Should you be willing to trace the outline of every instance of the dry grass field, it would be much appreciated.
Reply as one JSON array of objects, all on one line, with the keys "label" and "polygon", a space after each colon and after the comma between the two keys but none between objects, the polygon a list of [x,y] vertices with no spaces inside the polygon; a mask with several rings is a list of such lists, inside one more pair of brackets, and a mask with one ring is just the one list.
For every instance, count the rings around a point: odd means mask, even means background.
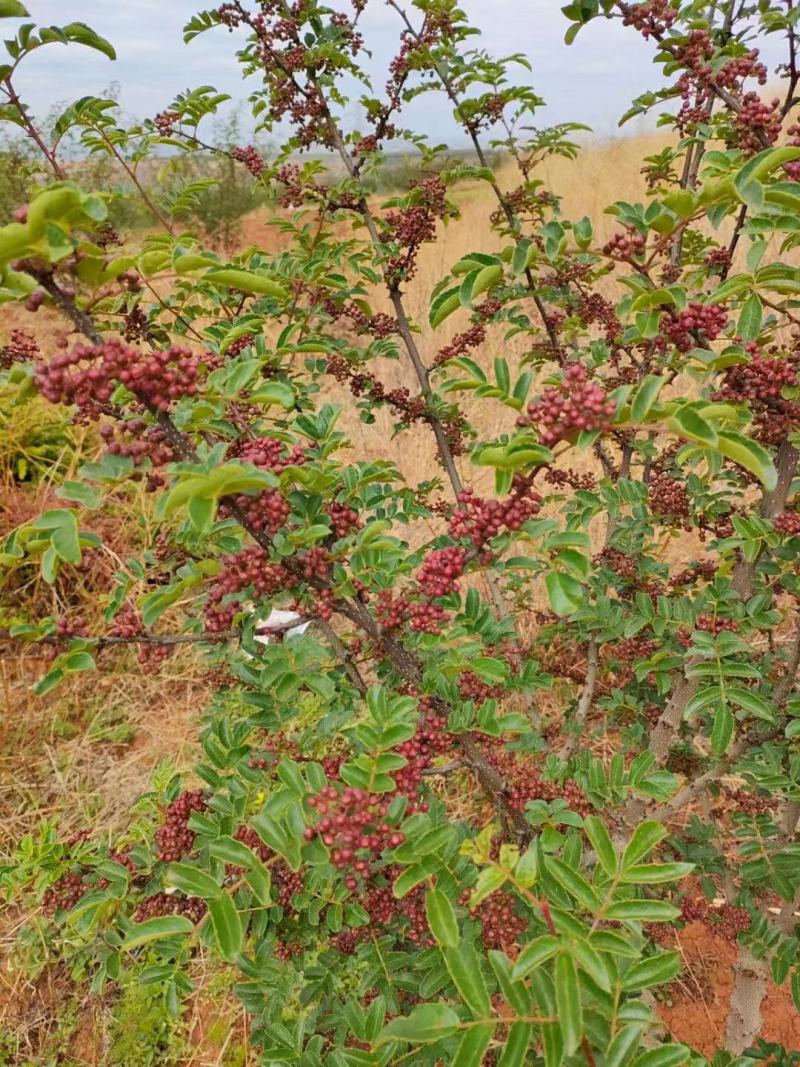
[{"label": "dry grass field", "polygon": [[[141,672],[134,653],[112,654],[101,672],[79,676],[44,699],[36,697],[29,686],[44,669],[43,660],[17,652],[0,656],[0,858],[47,819],[65,836],[89,824],[98,835],[120,825],[161,766],[189,767],[198,724],[210,691],[201,654],[183,650],[169,660],[158,677]],[[148,1067],[150,1060],[137,1058],[136,1041],[126,1043],[109,1021],[107,1006],[62,972],[45,966],[32,978],[19,969],[15,947],[25,915],[7,909],[0,923],[0,1067],[101,1064],[111,1067]],[[611,232],[615,222],[603,211],[613,199],[643,200],[647,192],[640,170],[643,157],[659,150],[666,142],[655,135],[589,143],[576,160],[554,159],[543,165],[541,177],[562,194],[562,212],[568,217],[590,216],[600,237]],[[473,185],[459,191],[460,217],[449,225],[445,240],[424,248],[417,276],[407,293],[409,309],[419,325],[421,348],[428,362],[464,323],[456,314],[433,337],[427,325],[428,295],[454,262],[470,250],[495,251],[500,241],[488,222],[494,203],[490,189]],[[179,1035],[155,1063],[184,1067],[243,1066],[251,1061],[241,1010],[229,995],[225,977],[205,970],[198,960],[199,990],[189,1017],[181,1023]],[[709,934],[704,939],[687,937],[682,945],[688,969],[666,1009],[677,1038],[713,1045],[725,1017],[725,1004],[706,1002],[709,971],[719,965],[720,948]],[[439,474],[430,437],[419,428],[392,439],[389,417],[378,411],[375,424],[366,427],[350,415],[344,424],[360,455],[392,459],[412,484]],[[0,450],[0,532],[6,532],[37,509],[49,492],[46,475],[35,493],[20,486]],[[108,533],[110,566],[147,546],[147,503],[143,497],[120,503],[120,522]],[[244,219],[243,242],[278,250],[281,237],[263,209]],[[776,990],[766,1008],[769,1036],[791,1043],[788,1002]],[[59,590],[40,587],[14,590],[0,586],[0,608],[6,610],[13,595],[57,612]],[[483,431],[491,433],[511,428],[508,410],[482,401],[477,418]],[[487,361],[501,353],[513,363],[521,352],[495,332],[478,358]],[[388,382],[412,386],[410,370],[398,362],[385,368]],[[90,620],[99,618],[102,607],[88,585],[81,608]],[[486,489],[466,456],[460,460],[464,481]],[[22,314],[5,311],[0,341],[11,327],[24,325]],[[43,312],[35,323],[39,337],[58,328]],[[141,1009],[134,1000],[126,1017],[134,1037]],[[592,457],[584,455],[569,464],[594,470]],[[16,427],[0,425],[0,435],[10,439]],[[698,1007],[690,1017],[681,1011],[690,1000]],[[500,171],[500,180],[510,185],[514,175]],[[523,631],[535,628],[530,618],[522,621]],[[36,958],[35,946],[24,950]]]}]

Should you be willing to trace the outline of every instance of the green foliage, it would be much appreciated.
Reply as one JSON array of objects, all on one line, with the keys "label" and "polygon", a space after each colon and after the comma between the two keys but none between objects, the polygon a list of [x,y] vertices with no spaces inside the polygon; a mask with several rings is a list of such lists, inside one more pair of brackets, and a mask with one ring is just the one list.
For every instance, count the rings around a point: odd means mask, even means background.
[{"label": "green foliage", "polygon": [[[786,38],[795,70],[794,15],[777,6],[703,13],[693,4],[628,12],[675,83],[636,102],[637,114],[688,89],[708,110],[674,118],[675,144],[648,160],[648,202],[611,204],[616,233],[603,245],[588,218],[568,219],[537,169],[551,155],[575,159],[577,123],[539,129],[540,97],[513,73],[528,61],[472,49],[473,30],[458,7],[439,0],[412,5],[387,100],[372,97],[353,22],[315,4],[254,18],[245,4],[199,14],[186,25],[186,40],[235,23],[243,72],[260,76],[250,100],[259,135],[292,128],[271,159],[237,143],[208,147],[203,132],[228,99],[209,85],[183,93],[156,119],[129,125],[112,97],[83,97],[66,107],[43,138],[11,92],[1,115],[37,142],[55,180],[36,189],[24,213],[1,228],[2,298],[61,313],[87,344],[24,368],[9,347],[7,381],[19,401],[33,391],[99,430],[105,453],[76,445],[80,465],[52,472],[62,501],[6,531],[0,564],[8,574],[36,574],[61,597],[69,576],[102,545],[85,520],[108,512],[115,494],[144,483],[160,535],[114,569],[101,593],[103,633],[51,616],[16,622],[8,639],[44,642],[54,653],[35,691],[44,696],[74,672],[98,670],[116,646],[134,644],[149,672],[179,644],[199,645],[223,679],[202,719],[191,783],[164,771],[117,838],[61,842],[52,826],[24,838],[1,880],[11,899],[28,892],[42,909],[24,935],[90,977],[94,993],[123,989],[112,1056],[135,1063],[171,1062],[181,1008],[195,990],[195,961],[208,958],[233,979],[260,1062],[318,1067],[399,1063],[552,1067],[700,1065],[689,1046],[658,1040],[653,997],[676,979],[682,962],[659,931],[712,911],[693,886],[712,898],[724,887],[727,926],[799,1004],[797,799],[800,795],[797,600],[800,355],[794,335],[797,269],[781,259],[796,246],[800,148],[774,144],[794,105],[794,76],[783,112],[759,112],[745,85],[763,71],[741,41],[744,18]],[[493,248],[462,255],[432,292],[425,331],[410,318],[404,297],[422,251],[458,213],[459,182],[492,194]],[[137,193],[151,233],[123,250],[107,226],[119,197],[68,177],[58,153],[67,136]],[[351,429],[373,424],[381,406],[395,434],[430,434],[442,470],[415,484]],[[398,124],[406,104],[426,92],[443,92],[473,149],[458,160]],[[113,58],[113,47],[81,23],[58,28],[26,24],[6,43],[8,80],[33,49],[77,42]],[[237,245],[234,219],[277,193],[279,252]],[[734,774],[743,810],[701,830],[681,817],[698,796],[727,789]],[[354,79],[374,137],[346,133],[338,122]],[[590,0],[567,6],[567,40],[614,5]],[[461,483],[471,465],[494,470],[494,496],[481,497]],[[386,386],[387,359],[414,372],[414,390]],[[419,153],[413,176],[386,153],[396,140]],[[518,168],[518,185],[504,193],[491,151]],[[380,205],[369,194],[403,178],[404,187]],[[743,1053],[753,1033],[719,1051],[726,1063]],[[151,1036],[140,1045],[123,1024],[129,1016]],[[446,323],[459,331],[443,348],[436,333]],[[334,381],[351,406],[331,404]]]},{"label": "green foliage", "polygon": [[184,1062],[188,1051],[184,1025],[170,1012],[163,986],[157,982],[143,981],[142,969],[134,972],[123,986],[110,1014],[105,1060],[109,1065],[118,1064],[128,1067],[160,1067],[166,1065],[177,1067]]}]

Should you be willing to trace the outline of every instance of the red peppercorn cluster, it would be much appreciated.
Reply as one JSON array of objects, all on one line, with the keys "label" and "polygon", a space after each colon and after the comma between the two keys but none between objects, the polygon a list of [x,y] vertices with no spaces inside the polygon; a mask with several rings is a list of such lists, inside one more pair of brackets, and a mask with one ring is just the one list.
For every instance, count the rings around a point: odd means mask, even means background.
[{"label": "red peppercorn cluster", "polygon": [[549,466],[544,469],[544,478],[551,485],[562,488],[567,486],[574,489],[593,490],[596,486],[596,478],[590,473],[580,473],[571,468],[558,468]]},{"label": "red peppercorn cluster", "polygon": [[381,872],[389,881],[383,884],[366,883],[359,901],[369,916],[369,924],[338,936],[334,946],[341,952],[348,955],[352,953],[360,942],[371,937],[375,929],[386,930],[397,916],[407,922],[403,937],[421,947],[433,944],[426,918],[424,889],[418,886],[401,900],[397,900],[393,895],[391,882],[401,873],[401,868],[390,867]]},{"label": "red peppercorn cluster", "polygon": [[378,339],[385,339],[392,336],[398,332],[399,325],[397,319],[382,312],[378,312],[373,314],[366,324],[366,330],[373,336]]},{"label": "red peppercorn cluster", "polygon": [[323,580],[327,578],[330,570],[331,557],[328,551],[320,546],[315,546],[303,553],[299,554],[296,558],[304,578],[308,581],[316,579]]},{"label": "red peppercorn cluster", "polygon": [[240,825],[234,835],[235,839],[248,847],[261,861],[265,863],[273,857],[274,853],[267,845],[265,845],[255,830],[246,825]]},{"label": "red peppercorn cluster", "polygon": [[733,803],[738,811],[750,816],[763,815],[772,813],[779,801],[776,796],[758,794],[739,788],[723,787],[724,794],[728,801]]},{"label": "red peppercorn cluster", "polygon": [[584,793],[576,783],[569,780],[560,784],[544,780],[535,775],[525,774],[508,789],[509,805],[522,811],[530,801],[539,800],[550,802],[559,799],[565,801],[570,810],[576,811],[584,817],[590,814],[593,810]]},{"label": "red peppercorn cluster", "polygon": [[630,384],[636,384],[639,379],[641,371],[631,364],[622,365],[618,352],[617,355],[612,357],[609,363],[610,368],[613,368],[613,373],[608,373],[605,378],[605,388],[612,391],[620,386]]},{"label": "red peppercorn cluster", "polygon": [[776,97],[767,103],[761,99],[757,93],[752,91],[744,94],[741,100],[739,108],[732,117],[729,143],[751,155],[764,149],[764,140],[769,144],[774,144],[780,135],[782,123],[781,101]]},{"label": "red peppercorn cluster", "polygon": [[590,380],[588,372],[584,366],[576,363],[569,366],[559,387],[546,389],[539,399],[528,405],[527,416],[519,420],[520,425],[534,424],[538,427],[541,440],[544,445],[551,446],[560,440],[569,438],[583,431],[609,431],[616,409],[615,402],[608,397],[603,386]]},{"label": "red peppercorn cluster", "polygon": [[[146,631],[140,615],[134,605],[130,603],[125,603],[115,617],[113,624],[109,632],[109,636],[130,639],[145,636]],[[144,641],[138,644],[137,653],[140,665],[154,670],[173,653],[173,648],[167,645],[159,644],[155,640],[151,642]]]},{"label": "red peppercorn cluster", "polygon": [[623,639],[614,643],[610,650],[611,656],[616,660],[628,663],[649,658],[659,646],[657,642],[641,636],[636,636],[631,638]]},{"label": "red peppercorn cluster", "polygon": [[419,601],[409,603],[408,610],[410,629],[415,632],[434,634],[439,634],[449,621],[450,615],[440,606],[430,601]]},{"label": "red peppercorn cluster", "polygon": [[138,873],[138,868],[130,853],[131,849],[129,847],[125,849],[111,852],[109,860],[125,868],[130,874],[134,875]]},{"label": "red peppercorn cluster", "polygon": [[420,588],[428,597],[441,597],[458,590],[458,579],[463,575],[466,559],[466,550],[458,545],[434,550],[427,554],[417,575]]},{"label": "red peppercorn cluster", "polygon": [[670,578],[670,585],[674,588],[688,585],[703,580],[709,580],[713,578],[716,572],[716,566],[714,562],[710,560],[696,561],[689,567],[677,573]]},{"label": "red peppercorn cluster", "polygon": [[437,713],[430,699],[423,697],[420,701],[420,714],[415,735],[392,750],[407,760],[406,765],[393,773],[396,786],[395,793],[404,795],[410,799],[407,813],[426,810],[427,805],[415,798],[422,777],[422,772],[431,765],[433,758],[438,755],[443,755],[451,751],[454,743],[453,735],[447,732],[447,718]]},{"label": "red peppercorn cluster", "polygon": [[456,539],[469,538],[478,549],[494,537],[505,530],[515,531],[521,529],[525,522],[539,514],[542,498],[533,488],[532,479],[518,474],[513,478],[511,495],[503,500],[491,500],[479,498],[469,487],[457,495],[458,506],[450,518],[449,534]]},{"label": "red peppercorn cluster", "polygon": [[[695,621],[693,629],[711,634],[716,637],[723,632],[737,632],[738,626],[736,620],[720,618],[712,615],[702,614]],[[678,636],[679,642],[687,649],[691,644],[691,632],[682,628]]]},{"label": "red peppercorn cluster", "polygon": [[648,487],[650,508],[656,515],[685,521],[689,517],[690,505],[689,496],[684,485],[663,472],[657,471],[652,474]]},{"label": "red peppercorn cluster", "polygon": [[536,188],[536,183],[532,182],[519,186],[503,195],[504,204],[490,214],[490,220],[493,225],[507,225],[508,221],[505,209],[510,208],[518,218],[539,221],[543,220],[547,208],[557,207],[557,198],[547,190]]},{"label": "red peppercorn cluster", "polygon": [[[158,469],[173,461],[175,457],[164,430],[159,425],[150,425],[142,418],[136,417],[128,420],[101,424],[99,428],[100,435],[106,443],[109,454],[130,457],[137,467],[146,461],[150,462],[152,468]],[[157,488],[162,481],[157,475],[151,474],[152,488]]]},{"label": "red peppercorn cluster", "polygon": [[128,388],[148,407],[167,412],[173,402],[197,393],[202,369],[218,362],[218,358],[209,353],[197,354],[175,345],[161,352],[143,353],[116,340],[110,340],[98,345],[78,345],[71,352],[58,354],[47,364],[38,365],[34,376],[35,383],[47,400],[53,403],[75,404],[84,416],[95,417],[105,410],[117,385],[121,384]]},{"label": "red peppercorn cluster", "polygon": [[196,834],[187,826],[192,813],[204,811],[207,807],[207,802],[202,789],[186,791],[181,794],[164,809],[162,825],[156,830],[155,838],[158,849],[158,858],[165,862],[176,862],[192,850]]},{"label": "red peppercorn cluster", "polygon": [[[554,676],[567,679],[581,684],[585,682],[586,669],[581,660],[581,652],[576,642],[572,641],[566,641],[560,637],[556,636],[542,645],[538,652],[539,657],[543,669]],[[552,622],[554,618],[545,616],[541,620],[543,626]]]},{"label": "red peppercorn cluster", "polygon": [[776,517],[773,522],[775,530],[788,537],[795,537],[800,536],[800,512],[791,510],[786,510]]},{"label": "red peppercorn cluster", "polygon": [[708,903],[703,897],[686,897],[681,901],[680,914],[680,921],[687,923],[698,921],[703,921],[708,912]]},{"label": "red peppercorn cluster", "polygon": [[[381,884],[370,882],[363,887],[359,902],[369,916],[369,923],[353,930],[347,931],[335,938],[333,944],[336,949],[346,955],[352,954],[359,943],[370,938],[374,929],[385,930],[396,916],[405,914],[406,900],[397,900],[393,895],[391,883],[386,881]],[[390,867],[381,873],[386,877],[393,878],[401,872],[399,868]],[[416,912],[416,907],[412,905],[412,909]],[[410,897],[414,898],[415,892]]]},{"label": "red peppercorn cluster", "polygon": [[175,128],[180,122],[180,113],[174,110],[165,110],[155,115],[153,122],[160,135],[164,137],[169,137],[173,135]]},{"label": "red peppercorn cluster", "polygon": [[748,350],[752,357],[749,362],[730,367],[724,372],[722,385],[715,395],[716,399],[748,404],[755,416],[756,436],[762,441],[769,444],[778,444],[790,433],[800,427],[800,404],[783,398],[782,391],[788,387],[797,387],[800,373],[800,356],[796,352],[786,357],[770,357],[759,354],[755,346],[749,345]]},{"label": "red peppercorn cluster", "polygon": [[679,312],[672,310],[667,311],[663,317],[661,326],[662,334],[660,341],[662,345],[671,344],[683,353],[694,347],[704,346],[716,339],[727,324],[728,314],[724,305],[712,304],[704,305],[693,301],[684,311]]},{"label": "red peppercorn cluster", "polygon": [[42,900],[42,907],[45,914],[52,917],[56,912],[71,910],[88,890],[88,886],[84,883],[82,874],[75,872],[68,872],[60,877],[56,883],[47,889]]},{"label": "red peppercorn cluster", "polygon": [[681,908],[680,921],[686,923],[701,922],[713,929],[726,940],[735,942],[739,933],[749,929],[751,922],[750,916],[746,909],[725,902],[718,908],[712,906],[702,897],[686,897],[681,902]]},{"label": "red peppercorn cluster", "polygon": [[574,259],[564,261],[550,273],[543,276],[541,283],[543,287],[557,289],[568,290],[577,282],[582,282],[591,273],[591,267],[586,263],[582,263]]},{"label": "red peppercorn cluster", "polygon": [[289,448],[279,439],[271,437],[257,437],[238,441],[227,451],[230,458],[238,458],[257,467],[270,470],[279,473],[291,466],[301,466],[308,461],[309,455],[301,445],[295,445]]},{"label": "red peppercorn cluster", "polygon": [[427,404],[422,396],[413,396],[407,387],[399,387],[385,393],[383,399],[400,414],[400,421],[402,425],[409,426],[414,422],[425,418],[427,414]]},{"label": "red peppercorn cluster", "polygon": [[56,621],[56,636],[62,640],[66,640],[83,635],[86,631],[86,621],[83,616],[75,616],[71,618],[61,616]]},{"label": "red peppercorn cluster", "polygon": [[651,705],[644,710],[643,715],[645,720],[648,724],[651,727],[655,726],[661,717],[663,709],[657,705]]},{"label": "red peppercorn cluster", "polygon": [[267,80],[269,105],[267,115],[274,124],[286,120],[293,126],[298,145],[307,148],[316,143],[327,148],[334,147],[328,108],[316,81],[328,72],[332,75],[338,70],[343,54],[356,55],[364,43],[354,24],[344,13],[334,13],[330,16],[327,29],[337,35],[330,40],[331,47],[326,54],[310,51],[305,42],[305,23],[309,17],[300,4],[290,9],[274,3],[261,2],[259,14],[251,14],[241,4],[224,3],[216,11],[217,19],[232,30],[242,25],[249,26],[254,36],[253,57],[270,75]]},{"label": "red peppercorn cluster", "polygon": [[359,517],[357,511],[343,504],[334,501],[329,503],[325,509],[331,523],[335,535],[337,539],[343,538],[359,528]]},{"label": "red peppercorn cluster", "polygon": [[616,234],[603,246],[603,254],[614,259],[626,262],[643,255],[646,245],[646,237],[629,227],[623,231]]},{"label": "red peppercorn cluster", "polygon": [[386,275],[391,285],[397,285],[402,281],[409,281],[416,272],[416,260],[421,245],[434,239],[436,232],[436,222],[449,213],[444,183],[437,175],[412,184],[417,195],[415,202],[400,210],[388,212],[385,218],[387,238],[403,250],[400,254],[389,256],[386,267]]},{"label": "red peppercorn cluster", "polygon": [[309,841],[319,837],[330,850],[330,858],[334,866],[352,871],[344,881],[352,891],[358,887],[358,877],[366,878],[384,850],[399,846],[405,839],[403,834],[384,822],[391,802],[387,795],[371,794],[359,788],[347,786],[341,791],[330,785],[308,800],[309,806],[320,816],[315,826],[307,827],[304,833],[305,839]]},{"label": "red peppercorn cluster", "polygon": [[682,135],[693,132],[697,125],[708,121],[714,89],[725,89],[736,97],[743,96],[742,83],[750,77],[763,84],[767,81],[767,69],[760,60],[758,50],[752,50],[742,55],[728,59],[717,67],[711,62],[714,56],[714,46],[708,30],[694,29],[671,50],[674,57],[685,70],[676,83],[676,89],[683,102],[676,117],[677,128]]},{"label": "red peppercorn cluster", "polygon": [[[786,140],[788,145],[795,147],[800,146],[800,124],[794,123],[786,129]],[[796,160],[788,162],[783,165],[783,170],[791,180],[796,181],[800,180],[800,160]]]},{"label": "red peppercorn cluster", "polygon": [[413,892],[404,897],[400,903],[402,907],[402,916],[406,921],[405,936],[407,940],[418,947],[428,947],[434,944],[434,940],[431,935],[427,920],[425,904],[425,894],[421,887],[417,887]]},{"label": "red peppercorn cluster", "polygon": [[226,351],[226,356],[231,359],[241,354],[246,349],[255,343],[255,335],[251,334],[245,334],[234,341],[229,345]]},{"label": "red peppercorn cluster", "polygon": [[317,287],[307,287],[307,292],[309,304],[318,308],[326,314],[332,321],[337,322],[347,320],[351,325],[355,334],[359,335],[368,332],[369,317],[361,305],[353,301],[341,300],[332,296],[324,289]]},{"label": "red peppercorn cluster", "polygon": [[709,251],[704,258],[704,263],[718,272],[725,272],[730,268],[732,257],[728,248],[724,247],[719,247]]},{"label": "red peppercorn cluster", "polygon": [[384,629],[389,630],[396,629],[402,625],[409,607],[408,599],[401,597],[395,597],[390,590],[380,590],[377,595],[377,600],[375,610],[376,619]]},{"label": "red peppercorn cluster", "polygon": [[577,313],[584,324],[589,325],[596,322],[602,326],[606,340],[613,342],[619,335],[621,331],[621,325],[616,313],[614,305],[600,294],[594,293],[587,293],[582,296],[577,307]]},{"label": "red peppercorn cluster", "polygon": [[[518,938],[522,936],[528,928],[528,920],[516,914],[515,899],[509,892],[495,891],[483,900],[473,911],[473,917],[481,924],[481,936],[484,946],[488,949],[502,949],[506,951],[516,945]],[[461,903],[467,905],[469,900],[469,889],[461,897]]]},{"label": "red peppercorn cluster", "polygon": [[127,313],[124,319],[124,337],[127,342],[132,344],[142,341],[147,341],[150,337],[149,321],[147,316],[138,305]]},{"label": "red peppercorn cluster", "polygon": [[256,149],[251,145],[244,147],[235,147],[231,153],[233,159],[244,164],[250,173],[256,178],[260,177],[264,170],[266,165]]},{"label": "red peppercorn cluster", "polygon": [[[334,949],[344,955],[349,956],[353,954],[360,943],[369,936],[365,927],[345,930],[331,938],[331,944]],[[353,1037],[349,1037],[346,1043],[347,1047],[359,1047],[369,1052],[370,1045],[359,1042]]]},{"label": "red peppercorn cluster", "polygon": [[461,671],[458,677],[458,690],[460,698],[465,701],[472,701],[479,705],[490,699],[495,699],[501,697],[504,691],[502,686],[490,686],[472,671]]},{"label": "red peppercorn cluster", "polygon": [[[382,884],[369,883],[365,888],[365,892],[361,900],[363,906],[369,915],[372,927],[380,929],[387,927],[390,922],[399,910],[403,908],[403,902],[397,900],[394,896],[390,882]],[[389,868],[387,876],[391,875],[393,869]]]},{"label": "red peppercorn cluster", "polygon": [[668,0],[648,0],[644,2],[624,7],[623,25],[632,26],[646,39],[652,36],[660,36],[673,25],[678,15],[678,11],[669,5]]},{"label": "red peppercorn cluster", "polygon": [[483,323],[479,322],[473,325],[467,330],[455,336],[450,344],[439,350],[434,360],[434,366],[441,366],[451,360],[461,357],[471,350],[483,344],[486,338],[486,328]]},{"label": "red peppercorn cluster", "polygon": [[768,77],[768,69],[760,59],[760,53],[758,49],[753,49],[740,56],[728,59],[721,67],[715,77],[715,84],[720,87],[727,88],[734,91],[740,89],[742,82],[749,78],[755,79],[760,85],[766,84]]},{"label": "red peppercorn cluster", "polygon": [[[322,589],[315,593],[310,600],[306,609],[305,614],[311,617],[316,617],[327,622],[332,618],[335,610],[335,595],[331,589]],[[295,610],[301,611],[303,607],[302,603],[295,604]]]},{"label": "red peppercorn cluster", "polygon": [[559,783],[542,779],[537,771],[527,764],[520,762],[517,756],[506,749],[501,741],[487,740],[482,743],[485,757],[505,778],[505,792],[509,805],[518,810],[523,811],[528,803],[535,800],[550,802],[559,799],[565,800],[570,809],[576,811],[585,816],[591,813],[592,809],[584,793],[574,781],[569,780]]},{"label": "red peppercorn cluster", "polygon": [[304,883],[302,871],[294,872],[284,861],[280,861],[271,868],[273,886],[277,891],[277,902],[287,915],[294,912],[293,901],[295,895],[302,891]]},{"label": "red peppercorn cluster", "polygon": [[296,164],[286,164],[278,169],[275,176],[277,181],[283,186],[279,200],[281,206],[289,208],[302,206],[309,192],[317,192],[317,186],[313,183],[304,183],[300,166]]},{"label": "red peppercorn cluster", "polygon": [[738,934],[747,931],[751,925],[751,918],[746,909],[725,903],[720,909],[712,913],[712,924],[722,935],[727,940],[733,942],[737,940]]},{"label": "red peppercorn cluster", "polygon": [[[238,458],[257,467],[279,473],[288,467],[301,465],[308,461],[308,453],[300,446],[296,445],[289,449],[278,438],[261,437],[253,439],[241,439],[230,448],[228,453],[231,458]],[[253,529],[260,532],[275,533],[284,526],[291,513],[291,507],[278,489],[267,489],[255,495],[240,494],[234,498],[237,506]],[[226,517],[230,512],[224,502],[220,507],[220,517]]]},{"label": "red peppercorn cluster", "polygon": [[44,658],[49,662],[55,659],[60,653],[59,645],[85,633],[86,622],[80,615],[71,619],[66,617],[56,618],[54,639],[53,643],[45,649]]},{"label": "red peppercorn cluster", "polygon": [[694,629],[710,633],[714,636],[717,636],[724,631],[731,632],[736,632],[738,628],[737,622],[732,619],[726,619],[711,615],[703,614],[697,617],[694,625]]},{"label": "red peppercorn cluster", "polygon": [[248,588],[256,598],[268,599],[292,584],[290,573],[281,565],[270,561],[264,549],[257,545],[248,545],[238,552],[223,557],[221,568],[214,580],[214,584],[208,593],[204,611],[207,631],[218,632],[228,629],[234,617],[242,608],[241,601],[237,600],[222,603],[224,598]]},{"label": "red peppercorn cluster", "polygon": [[44,303],[47,295],[41,290],[36,290],[29,294],[24,302],[24,306],[27,311],[35,314]]},{"label": "red peppercorn cluster", "polygon": [[204,917],[206,910],[206,902],[200,898],[188,896],[180,893],[159,892],[142,900],[134,911],[133,921],[138,923],[168,915],[183,915],[196,925]]},{"label": "red peppercorn cluster", "polygon": [[[338,382],[347,383],[352,394],[357,397],[364,395],[376,404],[386,404],[391,407],[399,414],[401,425],[407,426],[428,416],[427,404],[422,396],[413,396],[407,388],[401,387],[389,390],[372,375],[365,371],[352,366],[344,357],[334,354],[327,358],[326,369]],[[454,425],[445,423],[445,430],[455,434],[457,429]],[[454,454],[462,454],[459,450]]]},{"label": "red peppercorn cluster", "polygon": [[21,329],[13,329],[10,334],[8,342],[0,350],[0,370],[7,370],[15,363],[23,363],[31,361],[39,357],[40,351],[38,343],[34,337]]},{"label": "red peppercorn cluster", "polygon": [[281,940],[277,940],[274,945],[273,950],[274,957],[281,962],[288,962],[293,958],[302,954],[303,950],[302,946],[296,942],[286,942]]},{"label": "red peppercorn cluster", "polygon": [[637,558],[612,547],[607,547],[595,556],[593,562],[597,565],[604,565],[608,567],[618,576],[630,582],[635,581],[638,573]]},{"label": "red peppercorn cluster", "polygon": [[[431,763],[434,757],[451,750],[453,739],[447,732],[447,719],[437,712],[432,698],[422,697],[419,701],[420,713],[415,734],[392,751],[406,759],[405,765],[394,773],[395,788],[392,793],[376,795],[343,784],[329,785],[308,801],[319,816],[316,825],[305,829],[305,839],[312,840],[318,836],[331,851],[331,861],[346,873],[345,884],[352,891],[371,879],[382,853],[403,843],[404,835],[384,821],[394,796],[405,795],[409,801],[405,814],[427,810],[427,805],[417,797],[423,772]],[[334,765],[326,766],[326,773],[338,773],[339,758]],[[379,892],[373,902],[384,899]],[[392,902],[391,891],[387,900]]]},{"label": "red peppercorn cluster", "polygon": [[661,278],[665,283],[670,284],[678,281],[682,277],[683,269],[679,263],[667,263],[661,266]]},{"label": "red peppercorn cluster", "polygon": [[[241,601],[236,599],[223,603],[209,599],[203,607],[204,630],[209,633],[222,633],[231,629],[236,615],[244,609]],[[214,590],[209,596],[213,596]]]}]

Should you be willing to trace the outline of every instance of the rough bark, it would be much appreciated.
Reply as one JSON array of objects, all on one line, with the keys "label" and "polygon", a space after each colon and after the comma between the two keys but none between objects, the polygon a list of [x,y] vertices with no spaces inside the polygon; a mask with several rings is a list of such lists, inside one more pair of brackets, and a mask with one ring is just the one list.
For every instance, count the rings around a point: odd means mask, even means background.
[{"label": "rough bark", "polygon": [[740,1055],[753,1044],[762,1027],[761,1005],[766,992],[768,980],[768,965],[766,960],[757,960],[746,947],[742,946],[734,968],[734,984],[726,1026],[725,1047],[727,1051]]}]

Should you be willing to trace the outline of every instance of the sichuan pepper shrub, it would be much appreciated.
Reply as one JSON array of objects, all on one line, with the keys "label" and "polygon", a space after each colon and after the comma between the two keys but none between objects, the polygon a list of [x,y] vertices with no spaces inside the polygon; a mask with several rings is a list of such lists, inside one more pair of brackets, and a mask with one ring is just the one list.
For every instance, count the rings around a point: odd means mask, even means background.
[{"label": "sichuan pepper shrub", "polygon": [[[738,992],[753,974],[800,988],[796,937],[798,776],[797,473],[800,398],[793,215],[799,205],[794,13],[778,3],[747,13],[660,2],[569,5],[568,39],[601,15],[644,37],[671,81],[635,102],[632,114],[671,104],[672,144],[646,166],[648,203],[614,202],[612,236],[599,237],[590,218],[567,219],[536,169],[549,154],[575,158],[574,124],[533,132],[542,98],[515,80],[514,64],[475,50],[463,12],[444,0],[397,8],[397,50],[379,95],[363,97],[368,132],[347,134],[340,122],[348,84],[361,77],[368,44],[363,0],[344,10],[266,0],[226,3],[189,21],[186,40],[217,29],[255,83],[251,100],[260,131],[292,130],[273,162],[242,144],[230,156],[282,203],[280,254],[253,248],[229,260],[209,250],[179,222],[194,192],[137,183],[156,228],[137,252],[124,252],[106,224],[109,196],[81,191],[16,94],[11,70],[6,112],[35,143],[53,177],[0,233],[4,297],[23,303],[31,323],[3,343],[5,385],[22,403],[34,390],[97,428],[105,445],[53,508],[8,535],[1,564],[62,582],[99,548],[84,515],[136,480],[156,497],[157,547],[105,582],[106,632],[89,634],[80,618],[30,619],[3,639],[44,642],[51,655],[41,694],[75,670],[101,669],[117,645],[134,644],[151,671],[180,643],[203,647],[214,681],[192,781],[160,781],[141,818],[110,845],[87,832],[64,842],[51,830],[19,847],[28,860],[2,876],[10,894],[39,893],[49,944],[91,972],[99,989],[146,953],[173,1002],[191,993],[190,962],[201,947],[233,969],[262,1062],[346,1063],[675,1064],[702,1062],[687,1046],[659,1040],[649,992],[674,980],[681,962],[661,930],[701,914],[739,942]],[[197,127],[225,101],[208,86],[172,100],[151,120],[128,128],[108,101],[84,97],[58,123],[130,176],[165,143],[201,151]],[[458,260],[431,295],[427,333],[411,318],[406,295],[426,246],[445,240],[463,178],[488,184],[496,243]],[[394,141],[424,142],[404,125],[405,105],[422,92],[442,94],[473,149],[473,163],[424,147],[424,173],[384,205],[367,196]],[[429,435],[441,469],[414,486],[361,437],[349,442],[330,394],[335,384],[367,431],[380,407],[398,435]],[[115,55],[109,43],[78,22],[55,33],[28,27],[7,45],[15,63],[56,38]],[[739,1055],[757,1036],[759,996],[733,998],[724,1050]],[[759,96],[768,73],[750,36],[778,33],[788,49],[779,99]],[[740,783],[699,840],[686,811],[723,793],[729,774]],[[486,163],[499,143],[519,172],[510,188]],[[68,331],[59,348],[36,330],[48,308]],[[389,384],[388,361],[402,361],[408,385]],[[457,332],[449,343],[435,332],[451,317]],[[181,632],[165,632],[177,609],[186,620]]]}]

